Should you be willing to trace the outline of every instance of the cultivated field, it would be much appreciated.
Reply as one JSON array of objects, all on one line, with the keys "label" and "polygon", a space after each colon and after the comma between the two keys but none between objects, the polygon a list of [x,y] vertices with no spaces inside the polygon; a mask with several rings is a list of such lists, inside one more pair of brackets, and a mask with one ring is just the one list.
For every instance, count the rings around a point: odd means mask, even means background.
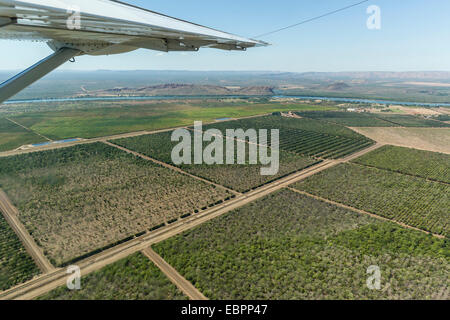
[{"label": "cultivated field", "polygon": [[446,123],[434,120],[427,119],[418,117],[406,115],[390,114],[377,114],[376,117],[400,126],[407,127],[437,127],[435,128],[444,127],[450,127],[450,125]]},{"label": "cultivated field", "polygon": [[390,114],[380,113],[375,114],[371,113],[341,112],[331,112],[325,111],[326,112],[317,111],[319,112],[312,111],[314,112],[299,112],[298,114],[303,117],[314,119],[327,121],[351,127],[399,127],[397,126],[406,127],[449,127],[449,125],[443,122],[407,115]]},{"label": "cultivated field", "polygon": [[73,259],[112,244],[189,213],[232,196],[228,191],[191,178],[101,143],[94,143],[49,151],[4,158],[0,158],[0,185],[9,196],[20,212],[19,218],[39,245],[43,247],[47,256],[57,265],[67,263]]},{"label": "cultivated field", "polygon": [[422,178],[355,164],[340,164],[294,185],[294,188],[331,200],[341,203],[415,227],[438,234],[450,236],[450,213],[448,209],[450,205],[450,188],[448,184],[426,180]]},{"label": "cultivated field", "polygon": [[417,176],[428,179],[443,182],[450,183],[450,155],[400,147],[390,146],[384,146],[353,161],[360,164],[407,174]]},{"label": "cultivated field", "polygon": [[219,129],[224,133],[226,129],[234,129],[241,128],[245,130],[250,129],[280,129],[280,149],[286,151],[305,156],[335,159],[347,156],[373,144],[373,141],[342,126],[330,124],[325,122],[309,119],[286,118],[279,116],[267,116],[257,118],[240,120],[208,125],[205,129],[215,128]]},{"label": "cultivated field", "polygon": [[0,292],[21,283],[29,280],[40,273],[38,268],[32,259],[28,254],[17,236],[8,224],[2,215],[0,213]]},{"label": "cultivated field", "polygon": [[[154,246],[155,250],[208,298],[215,299],[435,299],[449,299],[447,283],[449,268],[448,241],[428,236],[420,232],[404,229],[394,224],[334,206],[288,190],[282,190],[168,240]],[[379,266],[382,274],[381,291],[369,290],[366,285],[367,276],[366,271],[371,264]]]},{"label": "cultivated field", "polygon": [[27,144],[31,144],[45,141],[45,139],[17,125],[5,118],[0,118],[0,152],[15,149],[23,145]]},{"label": "cultivated field", "polygon": [[[260,170],[263,165],[248,165],[248,144],[246,144],[247,154],[246,158],[247,160],[246,164],[222,165],[209,165],[205,164],[197,165],[186,165],[184,164],[177,166],[190,173],[239,192],[246,192],[250,190],[292,173],[302,170],[319,162],[311,158],[302,156],[287,152],[280,152],[280,169],[277,175],[271,176],[262,176]],[[179,142],[171,142],[171,138],[172,132],[161,133],[148,135],[124,139],[112,140],[113,143],[156,159],[173,165],[171,157],[172,150]],[[237,153],[237,146],[235,146],[235,157]],[[224,138],[224,151],[226,142]],[[204,143],[205,148],[209,143]]]},{"label": "cultivated field", "polygon": [[64,287],[58,288],[39,298],[41,300],[183,300],[187,299],[167,278],[152,262],[141,253],[137,253],[130,256],[89,275],[82,277],[81,282],[81,290],[75,290],[71,291]]},{"label": "cultivated field", "polygon": [[343,125],[345,126],[362,127],[392,127],[397,125],[392,123],[373,116],[373,115],[367,113],[345,112],[299,112],[298,115],[307,118],[321,120]]},{"label": "cultivated field", "polygon": [[450,154],[450,129],[438,128],[374,128],[362,127],[358,128],[354,127],[352,129],[378,142],[388,144],[436,152],[440,152]]}]

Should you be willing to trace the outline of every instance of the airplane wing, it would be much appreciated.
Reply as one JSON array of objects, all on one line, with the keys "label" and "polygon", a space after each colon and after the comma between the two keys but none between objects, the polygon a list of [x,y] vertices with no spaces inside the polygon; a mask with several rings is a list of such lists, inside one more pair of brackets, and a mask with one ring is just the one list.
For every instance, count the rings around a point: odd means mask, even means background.
[{"label": "airplane wing", "polygon": [[141,48],[168,52],[173,51],[197,51],[202,47],[226,50],[240,50],[244,51],[248,48],[269,45],[264,42],[245,38],[175,18],[127,4],[119,1],[107,0],[0,0],[0,39],[41,41],[46,42],[55,53],[39,62],[21,73],[0,85],[0,104],[77,55],[107,55],[128,52]]},{"label": "airplane wing", "polygon": [[7,39],[45,41],[53,48],[67,47],[81,50],[84,54],[100,55],[126,52],[141,48],[163,51],[196,51],[203,47],[230,50],[244,50],[251,47],[268,45],[267,43],[241,37],[171,17],[117,1],[105,0],[28,0],[24,1],[6,0],[0,0],[0,19],[4,19],[3,28],[0,21],[0,38]]}]

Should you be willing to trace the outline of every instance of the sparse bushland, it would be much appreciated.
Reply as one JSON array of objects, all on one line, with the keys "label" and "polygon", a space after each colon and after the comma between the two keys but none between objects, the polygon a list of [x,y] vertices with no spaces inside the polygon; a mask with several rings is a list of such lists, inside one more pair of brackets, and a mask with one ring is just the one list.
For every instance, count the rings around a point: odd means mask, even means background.
[{"label": "sparse bushland", "polygon": [[24,225],[54,264],[61,265],[73,259],[152,228],[163,223],[217,202],[231,196],[229,192],[173,171],[101,143],[94,143],[67,148],[28,154],[0,159],[0,185],[20,211],[19,218]]},{"label": "sparse bushland", "polygon": [[422,178],[355,164],[341,164],[335,167],[328,169],[294,185],[294,188],[331,200],[341,203],[415,227],[438,234],[449,236],[450,206],[450,185],[438,182],[430,181]]},{"label": "sparse bushland", "polygon": [[152,262],[141,253],[136,253],[126,258],[107,266],[100,270],[81,277],[81,290],[68,290],[67,287],[61,287],[52,291],[45,295],[38,298],[40,300],[183,300],[187,299]]},{"label": "sparse bushland", "polygon": [[[448,299],[449,245],[448,240],[439,239],[361,214],[334,206],[288,190],[282,190],[154,246],[156,251],[210,299],[432,299]],[[381,269],[381,290],[369,290],[366,284],[368,277],[367,268],[375,264]]]},{"label": "sparse bushland", "polygon": [[40,272],[33,260],[26,251],[22,244],[1,213],[0,214],[0,292],[31,279],[40,273]]},{"label": "sparse bushland", "polygon": [[393,146],[384,146],[352,161],[355,163],[407,174],[422,177],[427,179],[450,183],[450,155],[446,154],[432,152]]}]

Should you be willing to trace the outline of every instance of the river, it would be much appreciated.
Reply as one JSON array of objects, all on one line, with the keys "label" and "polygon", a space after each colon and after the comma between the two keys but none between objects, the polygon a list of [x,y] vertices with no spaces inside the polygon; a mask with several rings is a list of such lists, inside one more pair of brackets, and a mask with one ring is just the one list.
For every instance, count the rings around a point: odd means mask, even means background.
[{"label": "river", "polygon": [[450,103],[434,103],[412,102],[408,102],[389,100],[363,99],[351,98],[319,97],[321,96],[299,96],[277,95],[272,96],[251,96],[247,97],[239,96],[153,96],[131,97],[87,97],[65,98],[43,99],[15,100],[10,100],[3,103],[7,105],[29,103],[42,103],[59,102],[108,101],[127,101],[150,100],[175,100],[198,99],[216,99],[223,98],[221,99],[246,98],[257,98],[261,97],[280,98],[293,98],[301,100],[322,100],[338,102],[365,103],[370,103],[388,105],[424,106],[427,107],[437,107],[441,106],[450,107]]}]

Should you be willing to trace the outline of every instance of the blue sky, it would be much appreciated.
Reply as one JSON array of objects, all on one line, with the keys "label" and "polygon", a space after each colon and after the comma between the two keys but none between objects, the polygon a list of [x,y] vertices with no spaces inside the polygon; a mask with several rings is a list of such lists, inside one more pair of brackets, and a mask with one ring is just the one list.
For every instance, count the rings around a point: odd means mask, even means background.
[{"label": "blue sky", "polygon": [[[192,70],[265,70],[298,72],[319,71],[389,71],[450,70],[450,18],[450,1],[436,0],[373,0],[368,3],[305,25],[261,39],[273,43],[272,47],[251,49],[246,52],[231,52],[208,49],[204,49],[197,53],[177,53],[159,54],[153,51],[141,50],[117,56],[99,57],[79,57],[76,64],[65,64],[61,69],[84,70],[109,69]],[[326,12],[355,3],[358,0],[234,0],[222,1],[200,0],[185,1],[177,0],[124,0],[130,3],[173,16],[240,35],[250,37],[277,29]],[[51,53],[46,44],[15,41],[0,41],[0,70],[22,69]],[[366,12],[367,7],[372,4],[381,7],[382,30],[368,30],[365,23],[369,16]]]}]

